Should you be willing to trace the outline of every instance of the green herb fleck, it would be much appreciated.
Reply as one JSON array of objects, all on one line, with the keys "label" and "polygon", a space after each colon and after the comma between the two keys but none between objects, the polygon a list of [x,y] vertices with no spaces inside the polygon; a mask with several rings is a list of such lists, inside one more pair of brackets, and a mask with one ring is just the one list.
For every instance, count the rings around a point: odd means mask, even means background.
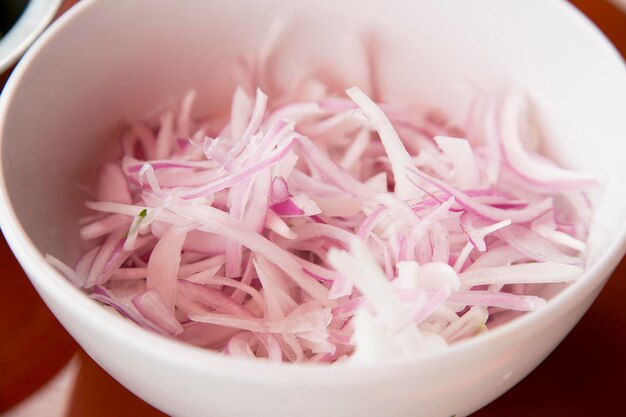
[{"label": "green herb fleck", "polygon": [[147,216],[147,209],[144,208],[139,214],[139,217],[144,218]]}]

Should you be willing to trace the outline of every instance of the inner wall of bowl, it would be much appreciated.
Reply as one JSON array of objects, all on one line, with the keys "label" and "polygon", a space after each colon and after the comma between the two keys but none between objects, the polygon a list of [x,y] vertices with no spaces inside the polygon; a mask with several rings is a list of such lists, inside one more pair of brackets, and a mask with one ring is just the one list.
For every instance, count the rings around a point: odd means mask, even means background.
[{"label": "inner wall of bowl", "polygon": [[[613,176],[626,183],[626,166],[623,162],[625,129],[620,114],[626,107],[626,82],[620,62],[607,62],[605,43],[574,25],[556,27],[552,24],[569,6],[545,7],[542,2],[521,2],[510,0],[454,1],[334,1],[330,0],[206,1],[137,0],[106,8],[104,0],[89,5],[90,19],[72,19],[45,41],[47,46],[29,61],[8,108],[3,133],[2,159],[9,196],[21,223],[38,249],[72,263],[81,252],[76,219],[86,213],[82,203],[91,196],[82,189],[90,186],[98,164],[117,153],[119,133],[127,120],[144,116],[162,104],[181,97],[190,87],[200,91],[196,115],[227,111],[235,84],[232,62],[239,53],[258,49],[274,22],[283,20],[286,35],[278,44],[277,87],[284,85],[308,68],[326,76],[337,89],[357,85],[387,100],[427,104],[460,119],[472,91],[468,82],[491,88],[509,84],[526,89],[540,110],[550,142],[547,147],[565,165]],[[376,65],[374,83],[368,82],[363,50],[356,40],[361,33],[370,41]]]}]

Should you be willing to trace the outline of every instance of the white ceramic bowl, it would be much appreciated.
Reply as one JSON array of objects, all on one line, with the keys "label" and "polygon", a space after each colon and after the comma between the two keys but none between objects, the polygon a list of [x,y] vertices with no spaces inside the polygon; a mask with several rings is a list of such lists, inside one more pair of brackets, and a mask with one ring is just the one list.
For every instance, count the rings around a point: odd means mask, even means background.
[{"label": "white ceramic bowl", "polygon": [[44,261],[42,255],[49,252],[71,263],[79,254],[76,219],[82,212],[82,195],[75,185],[90,177],[108,149],[116,147],[115,137],[126,118],[140,116],[158,104],[192,86],[203,92],[199,113],[208,113],[229,96],[233,88],[228,61],[234,51],[253,47],[276,15],[293,16],[302,35],[290,38],[289,50],[293,57],[287,68],[312,59],[319,63],[344,64],[337,48],[343,32],[364,26],[381,33],[378,74],[381,90],[398,99],[416,99],[459,111],[459,81],[470,79],[488,86],[507,81],[528,89],[543,115],[557,156],[566,165],[610,175],[626,183],[625,146],[626,72],[620,57],[598,30],[568,3],[554,0],[388,1],[220,0],[136,0],[124,2],[84,0],[52,26],[19,63],[0,100],[0,150],[1,154],[0,217],[4,235],[47,305],[87,352],[114,377],[144,400],[174,416],[392,416],[462,416],[478,409],[506,391],[541,362],[568,333],[595,298],[626,249],[623,211],[616,206],[604,214],[592,248],[596,259],[583,278],[552,299],[544,309],[431,356],[371,367],[285,365],[231,358],[158,337],[103,309],[74,287]]},{"label": "white ceramic bowl", "polygon": [[50,22],[60,7],[62,0],[30,0],[19,18],[11,28],[0,40],[0,74],[8,68],[19,59],[19,58],[45,28]]}]

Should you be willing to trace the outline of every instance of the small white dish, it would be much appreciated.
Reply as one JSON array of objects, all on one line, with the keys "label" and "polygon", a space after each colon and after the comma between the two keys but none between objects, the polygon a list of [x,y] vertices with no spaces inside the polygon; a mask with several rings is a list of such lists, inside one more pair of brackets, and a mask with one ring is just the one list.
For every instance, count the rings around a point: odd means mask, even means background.
[{"label": "small white dish", "polygon": [[58,11],[63,0],[30,0],[21,15],[9,31],[0,38],[0,73],[2,73],[18,60],[26,50],[44,30]]}]

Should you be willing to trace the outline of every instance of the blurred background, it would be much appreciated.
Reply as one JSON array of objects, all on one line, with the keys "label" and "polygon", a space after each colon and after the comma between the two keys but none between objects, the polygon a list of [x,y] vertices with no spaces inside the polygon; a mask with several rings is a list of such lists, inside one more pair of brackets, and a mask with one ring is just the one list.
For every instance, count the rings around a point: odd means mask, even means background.
[{"label": "blurred background", "polygon": [[27,0],[6,0],[1,3],[2,5],[0,11],[0,33],[4,34],[8,32],[20,15],[23,11],[26,5]]},{"label": "blurred background", "polygon": [[[164,416],[123,388],[86,355],[57,322],[37,295],[4,241],[0,235],[0,417],[141,417]],[[624,415],[623,378],[626,373],[626,316],[620,306],[626,296],[626,260],[623,260],[593,306],[563,343],[529,376],[499,399],[476,413],[474,417],[503,416],[559,416]],[[572,0],[573,4],[594,21],[626,57],[626,0]],[[0,0],[0,36],[7,34],[26,7],[28,0]],[[76,4],[78,0],[63,0],[55,18]],[[0,74],[0,90],[12,71],[10,67]]]}]

